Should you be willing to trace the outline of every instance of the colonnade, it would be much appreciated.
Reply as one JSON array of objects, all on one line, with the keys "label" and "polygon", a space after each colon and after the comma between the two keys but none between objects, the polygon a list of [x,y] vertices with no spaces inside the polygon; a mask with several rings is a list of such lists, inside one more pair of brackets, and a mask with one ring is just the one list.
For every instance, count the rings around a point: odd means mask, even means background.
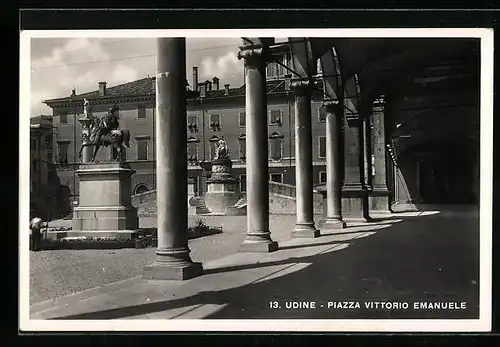
[{"label": "colonnade", "polygon": [[[202,266],[190,260],[186,229],[187,223],[186,117],[185,76],[186,67],[185,38],[158,38],[157,42],[156,115],[158,237],[157,260],[144,269],[143,277],[153,279],[186,279],[202,274]],[[369,199],[367,186],[384,193],[387,189],[385,178],[385,157],[383,101],[378,100],[372,112],[364,117],[346,114],[341,101],[326,101],[323,106],[326,113],[326,161],[327,173],[326,196],[326,217],[321,229],[343,229],[349,221],[369,221]],[[278,249],[278,243],[272,240],[269,224],[268,145],[266,73],[267,56],[264,48],[250,44],[240,47],[239,58],[244,60],[245,67],[246,137],[247,223],[246,236],[240,247],[240,251],[261,252],[271,252]],[[291,90],[294,96],[295,121],[296,205],[296,225],[292,233],[293,237],[316,237],[321,235],[314,222],[313,197],[313,165],[311,123],[311,104],[312,80],[302,78],[291,82]],[[375,165],[375,174],[372,181],[370,158],[372,145],[370,131],[376,132],[378,140],[374,143]],[[386,206],[377,199],[377,208],[382,209]],[[373,116],[373,123],[368,119]]]}]

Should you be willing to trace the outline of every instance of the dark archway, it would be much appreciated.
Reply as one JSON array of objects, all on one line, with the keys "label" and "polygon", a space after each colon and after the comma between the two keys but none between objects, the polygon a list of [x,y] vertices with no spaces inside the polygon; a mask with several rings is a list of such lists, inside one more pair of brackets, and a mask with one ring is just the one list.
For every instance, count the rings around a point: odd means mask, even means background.
[{"label": "dark archway", "polygon": [[139,194],[144,193],[150,190],[150,188],[145,183],[141,183],[137,185],[136,186],[134,190],[134,194]]}]

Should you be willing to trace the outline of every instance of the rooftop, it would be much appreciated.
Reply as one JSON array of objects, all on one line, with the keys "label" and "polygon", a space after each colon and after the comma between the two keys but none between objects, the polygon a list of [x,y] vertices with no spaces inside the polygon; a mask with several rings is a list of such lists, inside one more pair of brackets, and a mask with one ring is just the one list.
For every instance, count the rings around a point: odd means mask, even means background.
[{"label": "rooftop", "polygon": [[43,115],[39,115],[41,116],[38,116],[30,118],[30,128],[51,127],[52,127],[52,116]]},{"label": "rooftop", "polygon": [[[147,77],[142,79],[106,88],[105,96],[100,96],[98,89],[90,92],[68,96],[69,97],[58,98],[45,100],[44,103],[49,105],[53,103],[75,101],[87,98],[90,100],[95,99],[138,96],[144,96],[154,94],[156,93],[156,88],[155,77]],[[207,90],[204,99],[212,99],[229,97],[244,96],[245,94],[245,85],[235,88],[229,88],[227,95],[226,94],[225,88]],[[267,80],[267,90],[268,94],[282,93],[285,92],[285,84],[283,79]],[[188,91],[188,99],[195,99],[199,97],[199,92],[193,91]]]}]

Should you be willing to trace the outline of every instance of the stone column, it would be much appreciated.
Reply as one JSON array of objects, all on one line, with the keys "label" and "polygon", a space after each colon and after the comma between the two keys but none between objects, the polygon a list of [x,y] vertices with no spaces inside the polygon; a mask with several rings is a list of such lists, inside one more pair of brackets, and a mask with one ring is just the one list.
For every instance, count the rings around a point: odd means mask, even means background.
[{"label": "stone column", "polygon": [[346,227],[345,223],[342,219],[341,198],[342,184],[342,159],[341,154],[342,146],[341,142],[342,136],[342,112],[339,108],[338,102],[328,102],[323,105],[326,113],[326,168],[327,172],[326,193],[326,218],[320,229],[341,229]]},{"label": "stone column", "polygon": [[[91,118],[86,117],[84,118],[80,118],[79,121],[81,123],[82,129],[82,143],[83,145],[91,143],[90,142],[90,126],[92,122]],[[89,145],[82,148],[82,163],[90,163],[92,158],[93,145]]]},{"label": "stone column", "polygon": [[372,114],[373,120],[373,151],[375,159],[374,163],[375,171],[372,184],[373,188],[369,195],[370,212],[381,213],[390,213],[390,195],[391,193],[387,185],[387,176],[388,159],[385,126],[385,113],[384,109],[385,99],[383,96],[373,102]]},{"label": "stone column", "polygon": [[187,231],[188,227],[187,182],[187,157],[186,91],[185,87],[186,73],[186,46],[184,38],[159,38],[156,40],[157,58],[156,93],[156,112],[155,117],[156,127],[157,219],[158,246],[156,252],[157,257],[153,264],[145,267],[143,273],[144,279],[183,280],[198,276],[202,273],[202,267],[200,263],[193,263],[189,254]]},{"label": "stone column", "polygon": [[345,168],[345,172],[342,193],[342,208],[344,221],[349,222],[365,222],[370,221],[368,207],[368,194],[364,177],[363,122],[359,114],[353,114],[349,112],[345,114],[344,148]]},{"label": "stone column", "polygon": [[310,81],[293,81],[290,86],[294,94],[295,122],[295,146],[296,201],[296,226],[292,233],[292,237],[299,237],[314,238],[319,236],[319,231],[315,227],[314,221],[313,190],[313,169],[312,146],[311,111],[311,90]]},{"label": "stone column", "polygon": [[245,96],[246,114],[246,169],[247,191],[247,230],[246,237],[240,247],[240,251],[261,252],[271,252],[278,249],[278,244],[271,239],[271,234],[269,230],[269,201],[268,148],[267,101],[265,68],[266,64],[263,48],[258,48],[243,46],[238,55],[239,59],[245,59],[245,84],[246,92]]},{"label": "stone column", "polygon": [[364,165],[364,175],[365,181],[364,181],[368,191],[372,191],[372,142],[371,119],[371,113],[366,113],[363,118],[363,143]]}]

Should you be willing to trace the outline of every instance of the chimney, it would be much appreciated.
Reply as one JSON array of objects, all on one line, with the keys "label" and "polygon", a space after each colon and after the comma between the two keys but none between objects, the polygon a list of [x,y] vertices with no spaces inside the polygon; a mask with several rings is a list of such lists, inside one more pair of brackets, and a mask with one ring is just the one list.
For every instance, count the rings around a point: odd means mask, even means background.
[{"label": "chimney", "polygon": [[228,84],[226,84],[224,85],[225,89],[225,95],[229,95],[229,89],[230,85]]},{"label": "chimney", "polygon": [[205,83],[201,83],[199,86],[200,93],[200,97],[203,98],[206,96],[206,87],[207,87]]},{"label": "chimney", "polygon": [[198,68],[199,67],[195,66],[193,68],[193,81],[192,90],[194,91],[198,91]]},{"label": "chimney", "polygon": [[213,89],[215,90],[219,90],[219,78],[215,77],[213,77]]},{"label": "chimney", "polygon": [[71,92],[71,96],[76,96],[76,90],[74,87]]},{"label": "chimney", "polygon": [[105,96],[106,94],[106,82],[100,82],[98,83],[99,89],[99,96]]}]

